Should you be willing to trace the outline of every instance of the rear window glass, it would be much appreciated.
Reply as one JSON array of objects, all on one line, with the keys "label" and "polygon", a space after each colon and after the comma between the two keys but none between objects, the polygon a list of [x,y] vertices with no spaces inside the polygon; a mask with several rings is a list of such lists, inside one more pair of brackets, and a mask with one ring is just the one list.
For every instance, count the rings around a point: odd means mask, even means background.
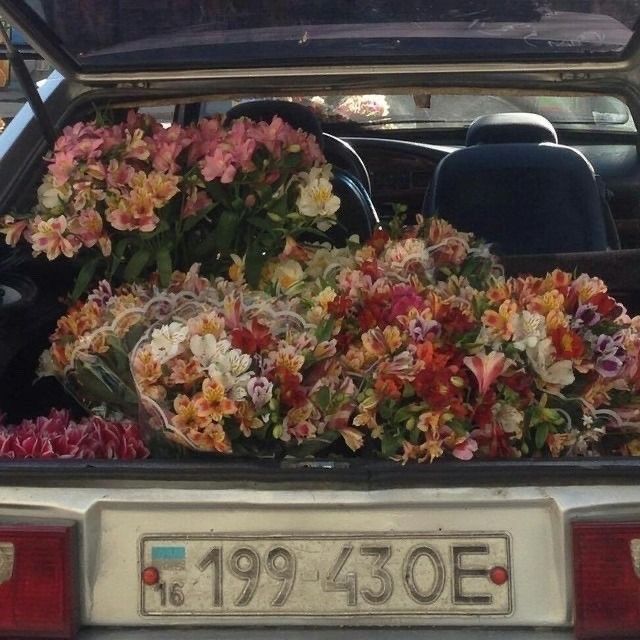
[{"label": "rear window glass", "polygon": [[[628,107],[618,98],[603,96],[530,96],[462,94],[430,94],[426,92],[417,94],[392,94],[298,96],[287,99],[303,104],[313,110],[324,123],[349,122],[372,128],[434,128],[467,126],[478,116],[509,112],[537,113],[549,119],[557,128],[578,129],[595,129],[611,131],[636,132],[636,127]],[[204,109],[206,115],[226,111],[237,102],[207,102]]]},{"label": "rear window glass", "polygon": [[60,43],[83,68],[152,68],[269,64],[356,60],[379,61],[444,59],[571,58],[619,56],[628,44],[640,12],[639,0],[405,0],[307,0],[153,0],[17,0],[31,8],[34,20],[39,16],[51,30],[50,37]]}]

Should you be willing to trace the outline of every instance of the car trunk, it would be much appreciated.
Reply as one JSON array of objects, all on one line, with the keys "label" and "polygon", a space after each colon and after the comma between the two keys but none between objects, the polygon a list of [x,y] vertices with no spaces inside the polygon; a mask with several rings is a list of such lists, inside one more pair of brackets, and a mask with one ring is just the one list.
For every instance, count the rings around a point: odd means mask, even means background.
[{"label": "car trunk", "polygon": [[[5,528],[17,522],[37,528],[52,523],[69,523],[79,534],[72,550],[78,584],[76,620],[88,638],[100,628],[115,639],[147,630],[151,637],[197,637],[199,627],[412,627],[435,627],[437,631],[420,631],[420,637],[447,637],[442,629],[455,628],[455,637],[484,637],[483,630],[493,629],[491,638],[569,638],[575,621],[574,566],[589,559],[575,556],[572,523],[597,522],[605,532],[612,523],[638,521],[640,465],[636,459],[584,459],[459,462],[402,466],[382,459],[252,460],[191,455],[182,459],[129,461],[37,460],[0,462],[0,542]],[[58,299],[68,291],[75,273],[72,266],[30,261],[20,267],[39,287],[35,302],[0,320],[0,398],[12,421],[45,413],[52,405],[82,412],[53,379],[30,386],[37,361],[65,305]],[[48,116],[57,130],[115,99],[123,106],[172,98],[185,102],[220,91],[214,81],[174,87],[163,77],[141,80],[138,88],[120,67],[107,72],[124,74],[116,83],[96,82],[88,87],[60,79],[49,83]],[[575,255],[516,257],[505,260],[507,272],[541,274],[554,268],[576,269],[602,277],[630,310],[640,311],[640,251]],[[4,210],[34,189],[42,165],[39,159],[47,146],[35,117],[25,109],[0,141],[0,190]],[[207,545],[229,556],[240,548],[256,549],[262,565],[272,567],[261,574],[248,574],[240,559],[219,587],[234,605],[217,611],[218,602],[207,604],[176,575]],[[395,540],[409,543],[397,549],[405,564],[393,564],[394,594],[409,592],[411,605],[396,601],[377,619],[375,599],[356,611],[349,600],[349,575],[358,575],[366,594],[377,593],[385,582],[367,566],[344,563],[330,576],[340,550],[354,545],[363,558],[375,544],[391,547]],[[297,554],[328,537],[332,546],[314,548],[321,561],[300,569],[301,596],[283,615],[274,600],[280,567],[268,564],[271,552],[282,547]],[[155,547],[183,550],[187,557],[157,557],[168,580],[165,593],[140,578],[152,560]],[[603,571],[602,600],[612,606],[620,596],[611,572]],[[50,3],[47,16],[58,26],[70,20],[63,3]],[[201,574],[211,583],[210,567],[199,557],[199,569],[188,565],[190,586],[197,584]],[[423,577],[407,574],[406,563],[416,547],[425,552],[417,561]],[[625,617],[617,631],[635,634],[639,620]],[[222,80],[231,95],[247,92],[238,81]],[[74,11],[86,17],[86,10],[108,11],[108,5],[97,7],[75,3]],[[584,620],[583,611],[595,601],[579,599],[579,624],[598,624]],[[508,579],[502,583],[498,573],[487,587],[490,569],[505,569]],[[626,555],[614,568],[622,573],[634,570]],[[10,146],[14,135],[22,139],[23,158]],[[104,71],[95,66],[74,71],[80,74]],[[443,586],[436,595],[440,556]],[[23,8],[7,8],[7,13],[18,18]],[[173,5],[170,15],[191,16]],[[382,82],[379,77],[360,80],[364,85]],[[639,587],[623,583],[636,597]],[[287,631],[276,630],[273,637],[287,637]],[[256,637],[267,638],[269,631],[256,631]],[[548,85],[558,78],[548,70]],[[61,66],[76,64],[66,56]],[[326,81],[319,75],[312,81],[319,85]],[[248,596],[256,579],[255,598]],[[500,84],[500,72],[489,82]],[[479,80],[467,78],[470,87]]]}]

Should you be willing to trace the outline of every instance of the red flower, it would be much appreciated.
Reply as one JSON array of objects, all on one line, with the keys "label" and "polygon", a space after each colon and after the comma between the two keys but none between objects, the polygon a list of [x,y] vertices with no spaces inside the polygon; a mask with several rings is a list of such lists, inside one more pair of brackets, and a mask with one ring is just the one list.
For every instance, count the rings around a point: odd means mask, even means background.
[{"label": "red flower", "polygon": [[515,453],[509,441],[510,437],[501,427],[494,422],[492,422],[470,432],[470,437],[476,440],[479,445],[490,458],[513,458]]},{"label": "red flower", "polygon": [[563,327],[558,327],[551,332],[551,337],[558,359],[565,359],[578,360],[583,356],[585,349],[585,344],[581,337],[575,332]]},{"label": "red flower", "polygon": [[466,333],[476,326],[476,322],[463,313],[460,309],[444,304],[437,315],[436,319],[441,325],[445,334],[450,335],[458,335]]},{"label": "red flower", "polygon": [[377,228],[373,233],[371,237],[367,243],[374,248],[378,254],[382,253],[388,243],[390,239],[389,233],[381,228]]},{"label": "red flower", "polygon": [[272,342],[272,336],[268,327],[257,320],[253,319],[250,328],[242,327],[235,328],[231,333],[231,341],[233,346],[247,354],[252,355],[268,347]]},{"label": "red flower", "polygon": [[352,300],[347,296],[339,295],[332,301],[328,304],[328,309],[329,313],[336,317],[344,317],[348,313],[352,306]]},{"label": "red flower", "polygon": [[424,369],[418,373],[413,383],[416,392],[433,410],[442,410],[452,405],[460,404],[462,400],[462,390],[454,383],[454,379],[457,375],[457,368],[453,367],[447,367],[443,369]]},{"label": "red flower", "polygon": [[374,281],[380,277],[380,270],[378,264],[376,260],[367,260],[360,266],[360,270],[362,273],[371,277],[372,281]]},{"label": "red flower", "polygon": [[375,390],[378,396],[382,398],[391,398],[398,401],[402,396],[403,382],[394,376],[379,376],[375,382]]},{"label": "red flower", "polygon": [[280,396],[280,401],[285,407],[292,408],[300,407],[306,403],[307,399],[307,395],[300,382],[300,378],[295,374],[288,370],[282,367],[278,367],[275,373],[275,377],[281,387]]}]

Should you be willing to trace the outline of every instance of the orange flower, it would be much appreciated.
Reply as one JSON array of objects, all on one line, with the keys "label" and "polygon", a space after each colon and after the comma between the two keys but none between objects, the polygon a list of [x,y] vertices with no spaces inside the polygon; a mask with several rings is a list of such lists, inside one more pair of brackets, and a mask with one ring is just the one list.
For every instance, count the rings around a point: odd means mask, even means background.
[{"label": "orange flower", "polygon": [[401,398],[403,385],[397,378],[389,376],[379,376],[375,382],[375,390],[378,395],[383,398],[388,397],[396,400]]},{"label": "orange flower", "polygon": [[221,424],[215,423],[211,423],[204,426],[200,429],[191,429],[186,434],[189,439],[195,444],[198,449],[206,451],[212,451],[227,454],[232,452],[231,444]]},{"label": "orange flower", "polygon": [[133,371],[136,381],[143,387],[154,385],[162,377],[162,371],[160,363],[153,356],[150,348],[139,349],[135,356],[133,364]]},{"label": "orange flower", "polygon": [[172,371],[168,378],[168,382],[173,385],[177,385],[181,384],[189,386],[192,385],[202,379],[204,375],[197,363],[193,360],[186,361],[182,359],[176,359],[171,364]]},{"label": "orange flower", "polygon": [[263,425],[262,421],[258,418],[254,409],[249,402],[243,400],[237,403],[237,416],[240,422],[240,429],[245,437],[250,437],[252,430],[261,428]]},{"label": "orange flower", "polygon": [[513,321],[517,311],[517,304],[510,300],[505,300],[500,306],[497,312],[493,310],[487,310],[483,315],[482,320],[483,324],[495,334],[504,340],[510,340],[513,334]]},{"label": "orange flower", "polygon": [[549,273],[545,279],[545,287],[547,290],[556,289],[561,291],[569,287],[572,281],[572,276],[570,273],[564,272],[556,268],[553,272]]},{"label": "orange flower", "polygon": [[178,395],[174,401],[174,409],[177,413],[172,419],[172,423],[177,429],[186,434],[201,427],[206,426],[207,421],[203,419],[198,410],[197,405],[188,396],[182,395]]},{"label": "orange flower", "polygon": [[203,381],[202,392],[194,401],[199,416],[215,422],[221,421],[225,416],[234,414],[237,409],[236,403],[232,400],[226,397],[224,387],[219,381],[208,378]]}]

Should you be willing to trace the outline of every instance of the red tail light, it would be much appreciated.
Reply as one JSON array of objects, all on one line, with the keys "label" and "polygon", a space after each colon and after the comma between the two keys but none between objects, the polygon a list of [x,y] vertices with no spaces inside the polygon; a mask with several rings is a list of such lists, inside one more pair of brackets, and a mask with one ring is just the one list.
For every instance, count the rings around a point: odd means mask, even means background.
[{"label": "red tail light", "polygon": [[573,523],[573,553],[575,596],[575,628],[577,638],[603,639],[608,638],[640,638],[640,523]]},{"label": "red tail light", "polygon": [[72,638],[77,629],[74,526],[55,526],[1,525],[0,530],[0,636],[25,637]]}]

